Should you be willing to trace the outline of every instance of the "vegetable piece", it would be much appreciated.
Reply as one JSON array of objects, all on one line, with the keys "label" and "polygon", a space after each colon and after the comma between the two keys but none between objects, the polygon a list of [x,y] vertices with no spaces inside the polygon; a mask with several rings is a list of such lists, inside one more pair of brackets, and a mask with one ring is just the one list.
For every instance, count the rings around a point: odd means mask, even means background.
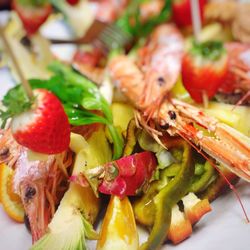
[{"label": "vegetable piece", "polygon": [[11,168],[4,164],[0,164],[0,200],[2,203],[4,209],[8,216],[17,222],[21,223],[24,222],[24,211],[21,199],[18,195],[14,193],[13,188],[12,179],[14,172]]},{"label": "vegetable piece", "polygon": [[189,220],[186,218],[184,213],[180,211],[178,205],[174,205],[172,209],[171,223],[170,226],[167,236],[167,238],[173,242],[175,244],[177,244],[189,237],[192,233],[192,226]]},{"label": "vegetable piece", "polygon": [[128,122],[129,124],[130,120],[134,117],[133,107],[132,106],[128,104],[115,102],[116,103],[113,103],[111,107],[113,116],[113,122],[116,127],[120,128],[120,129],[122,132],[126,130],[127,130]]},{"label": "vegetable piece", "polygon": [[204,165],[204,170],[205,172],[199,177],[194,179],[190,188],[190,192],[196,193],[199,192],[203,192],[201,191],[205,190],[209,183],[215,175],[215,169],[207,160],[206,163]]},{"label": "vegetable piece", "polygon": [[156,155],[158,162],[160,168],[163,169],[169,166],[174,162],[175,162],[175,160],[171,153],[167,150],[166,149],[162,149],[156,153]]},{"label": "vegetable piece", "polygon": [[225,176],[219,175],[218,175],[216,179],[209,185],[207,189],[200,194],[199,195],[200,198],[203,199],[207,199],[211,202],[217,198],[220,194],[229,188],[229,186],[225,179],[226,177],[231,184],[235,184],[239,179],[240,178],[233,173],[222,167],[220,167],[223,175]]},{"label": "vegetable piece", "polygon": [[126,197],[121,200],[116,196],[112,196],[109,203],[103,222],[101,230],[100,237],[97,244],[97,250],[109,250],[113,249],[126,250],[137,250],[139,246],[138,231],[137,233],[136,225],[132,208],[129,199]]},{"label": "vegetable piece", "polygon": [[182,77],[183,83],[185,87],[193,99],[198,103],[202,103],[205,95],[210,99],[214,96],[218,89],[225,79],[228,69],[228,57],[222,43],[220,42],[210,41],[200,44],[194,43],[192,48],[189,52],[185,54],[182,63]]},{"label": "vegetable piece", "polygon": [[121,198],[130,195],[136,195],[143,187],[145,185],[149,182],[156,167],[156,160],[154,154],[150,152],[141,152],[143,153],[138,153],[128,156],[122,158],[114,162],[111,162],[104,165],[104,177],[101,183],[98,188],[101,193],[108,194],[116,195]]},{"label": "vegetable piece", "polygon": [[31,0],[22,1],[24,0],[13,0],[12,6],[19,16],[28,35],[32,35],[37,32],[41,25],[45,22],[52,11],[52,7],[49,1],[43,0],[39,1]]},{"label": "vegetable piece", "polygon": [[179,172],[168,184],[161,188],[160,192],[153,198],[155,210],[153,221],[154,221],[152,230],[147,241],[140,247],[140,250],[153,249],[159,249],[165,238],[170,226],[171,220],[171,212],[172,208],[186,193],[190,185],[190,180],[194,173],[194,165],[191,160],[191,147],[187,143],[182,140],[176,140],[171,142],[170,148],[174,147],[183,148],[183,155],[181,164],[181,168]]},{"label": "vegetable piece", "polygon": [[189,194],[182,198],[183,203],[184,207],[184,211],[187,218],[188,218],[192,225],[198,222],[201,218],[201,217],[212,210],[210,205],[208,199],[206,199],[200,200],[194,193],[190,192]]},{"label": "vegetable piece", "polygon": [[14,90],[10,90],[4,98],[3,103],[8,110],[1,112],[0,117],[4,120],[2,125],[5,125],[6,119],[12,116],[13,118],[11,122],[11,128],[13,136],[18,143],[36,152],[47,154],[55,154],[67,150],[70,140],[70,127],[67,116],[65,113],[62,105],[56,96],[49,91],[42,89],[38,89],[34,91],[35,99],[33,103],[27,102],[24,96],[17,96],[22,92],[15,92],[15,88]]},{"label": "vegetable piece", "polygon": [[145,150],[155,152],[155,153],[159,151],[161,148],[161,147],[149,134],[144,131],[142,131],[139,135],[138,140],[140,147]]},{"label": "vegetable piece", "polygon": [[[192,25],[191,10],[190,0],[174,0],[172,4],[173,18],[174,22],[181,28],[187,27]],[[203,22],[204,16],[204,8],[207,1],[205,0],[199,0],[200,14],[201,19]]]},{"label": "vegetable piece", "polygon": [[137,130],[136,124],[134,119],[131,119],[131,120],[128,125],[126,136],[126,141],[125,146],[123,152],[123,156],[127,156],[132,154],[137,141],[136,138],[136,128]]},{"label": "vegetable piece", "polygon": [[[90,187],[82,187],[74,183],[70,183],[69,189],[65,194],[51,222],[48,227],[48,232],[37,242],[33,245],[31,249],[36,250],[48,249],[53,250],[57,250],[76,249],[83,250],[87,249],[85,237],[92,239],[96,239],[97,235],[93,230],[91,223],[93,223],[97,216],[100,206],[100,201],[94,194]],[[98,131],[94,132],[87,142],[80,135],[74,134],[71,135],[71,149],[75,150],[76,156],[73,172],[74,176],[84,169],[88,169],[108,161],[111,159],[111,154],[109,146],[107,142],[103,128],[101,127]]]},{"label": "vegetable piece", "polygon": [[[137,221],[141,224],[148,227],[152,226],[154,221],[155,213],[155,209],[154,198],[159,192],[159,184],[163,184],[158,182],[160,181],[155,181],[150,183],[150,186],[146,193],[141,197],[134,202],[133,205],[134,212],[136,220]],[[168,183],[164,182],[163,186],[167,184]]]}]

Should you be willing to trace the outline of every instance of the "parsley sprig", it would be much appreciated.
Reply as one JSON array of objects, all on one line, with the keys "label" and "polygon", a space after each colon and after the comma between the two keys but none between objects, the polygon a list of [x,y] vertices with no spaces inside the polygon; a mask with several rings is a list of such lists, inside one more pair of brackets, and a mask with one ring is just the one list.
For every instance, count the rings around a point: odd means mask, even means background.
[{"label": "parsley sprig", "polygon": [[22,87],[21,89],[20,86],[16,86],[8,91],[8,92],[4,97],[2,101],[3,107],[4,105],[5,109],[0,109],[0,117],[2,121],[1,128],[4,128],[8,119],[15,116],[20,114],[30,109],[32,105],[33,101],[29,100]]}]

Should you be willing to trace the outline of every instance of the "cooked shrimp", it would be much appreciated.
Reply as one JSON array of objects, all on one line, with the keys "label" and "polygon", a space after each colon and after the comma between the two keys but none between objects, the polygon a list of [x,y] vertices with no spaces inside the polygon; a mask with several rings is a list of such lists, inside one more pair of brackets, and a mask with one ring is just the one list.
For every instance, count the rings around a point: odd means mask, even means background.
[{"label": "cooked shrimp", "polygon": [[145,89],[142,97],[141,104],[142,107],[148,107],[161,98],[157,93],[161,93],[164,95],[162,97],[171,89],[176,82],[181,68],[181,62],[184,51],[184,42],[181,34],[179,30],[173,25],[166,24],[157,27],[150,37],[148,42],[139,52],[139,66],[142,70],[144,74],[145,80]]},{"label": "cooked shrimp", "polygon": [[13,189],[20,197],[24,206],[25,212],[27,214],[30,224],[33,242],[37,241],[44,234],[48,224],[53,215],[56,206],[59,202],[62,195],[66,188],[65,182],[67,181],[67,168],[72,164],[72,156],[70,152],[66,152],[56,155],[49,155],[45,160],[37,160],[29,159],[29,153],[28,149],[18,144],[17,143],[12,136],[10,129],[0,131],[1,136],[0,139],[0,151],[2,154],[0,157],[0,163],[4,163],[14,170],[13,185]]}]

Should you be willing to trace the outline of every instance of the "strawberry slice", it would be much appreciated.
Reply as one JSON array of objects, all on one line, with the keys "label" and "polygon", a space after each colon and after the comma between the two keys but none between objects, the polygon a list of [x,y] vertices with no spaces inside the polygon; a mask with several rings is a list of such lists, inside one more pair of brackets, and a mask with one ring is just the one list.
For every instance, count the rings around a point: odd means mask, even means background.
[{"label": "strawberry slice", "polygon": [[[174,22],[181,28],[182,28],[193,25],[192,24],[191,11],[191,7],[190,0],[174,0],[172,4],[173,18]],[[199,0],[200,12],[201,19],[203,22],[204,12],[204,8],[207,1],[205,0]]]},{"label": "strawberry slice", "polygon": [[37,32],[41,25],[46,21],[52,10],[52,7],[50,3],[46,1],[43,1],[46,3],[41,4],[27,3],[23,3],[19,0],[13,0],[12,7],[17,13],[19,16],[28,35],[31,35]]},{"label": "strawberry slice", "polygon": [[226,51],[223,46],[221,42],[210,41],[200,44],[194,43],[193,47],[184,55],[182,63],[182,80],[185,87],[193,99],[198,103],[202,103],[205,94],[209,99],[215,95],[218,89],[223,83],[226,77],[228,70],[228,57]]},{"label": "strawberry slice", "polygon": [[59,153],[67,149],[69,145],[70,139],[70,127],[67,116],[64,111],[63,107],[58,98],[50,92],[44,89],[35,89],[34,94],[36,99],[30,110],[28,110],[18,115],[15,115],[12,120],[11,127],[13,136],[18,143],[32,150],[40,153],[49,154],[54,154]]}]

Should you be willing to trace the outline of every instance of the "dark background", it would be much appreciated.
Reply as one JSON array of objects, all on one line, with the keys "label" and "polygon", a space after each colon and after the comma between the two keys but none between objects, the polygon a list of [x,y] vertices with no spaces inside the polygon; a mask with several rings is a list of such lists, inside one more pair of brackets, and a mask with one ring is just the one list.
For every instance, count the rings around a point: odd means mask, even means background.
[{"label": "dark background", "polygon": [[9,9],[11,4],[11,0],[0,0],[0,10]]}]

